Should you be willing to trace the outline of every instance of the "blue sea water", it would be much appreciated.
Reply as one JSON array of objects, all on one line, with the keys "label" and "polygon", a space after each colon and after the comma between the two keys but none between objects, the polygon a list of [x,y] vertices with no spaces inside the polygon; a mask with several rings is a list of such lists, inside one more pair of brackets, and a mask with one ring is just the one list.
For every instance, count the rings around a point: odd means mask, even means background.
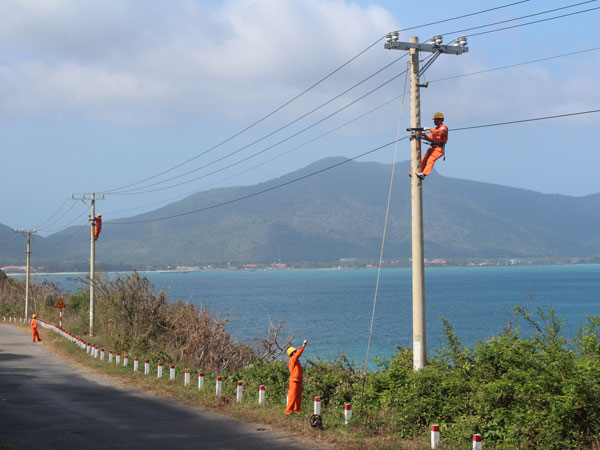
[{"label": "blue sea water", "polygon": [[[231,318],[227,328],[237,339],[249,341],[267,331],[270,316],[274,321],[286,320],[285,329],[295,335],[295,345],[305,338],[309,340],[306,357],[326,359],[342,353],[361,362],[366,355],[377,274],[376,269],[348,270],[207,271],[183,273],[165,273],[143,272],[158,289],[165,289],[170,300],[177,299],[210,306],[212,311]],[[564,334],[572,337],[588,315],[600,315],[600,265],[570,265],[566,266],[456,267],[426,269],[427,352],[431,354],[445,344],[441,316],[447,318],[464,344],[470,345],[501,332],[512,318],[514,305],[524,305],[530,310],[554,308],[558,316],[564,319]],[[369,360],[376,356],[390,356],[399,344],[410,348],[412,323],[411,269],[384,269],[381,274]],[[58,282],[66,292],[86,286],[76,281],[76,275],[34,275],[32,279],[39,282],[43,279]],[[110,279],[118,274],[108,273]]]}]

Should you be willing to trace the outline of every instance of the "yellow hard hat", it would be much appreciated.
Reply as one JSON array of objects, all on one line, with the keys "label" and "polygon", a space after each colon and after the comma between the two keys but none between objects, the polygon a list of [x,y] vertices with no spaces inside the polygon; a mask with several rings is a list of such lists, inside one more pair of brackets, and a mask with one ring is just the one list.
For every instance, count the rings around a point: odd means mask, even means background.
[{"label": "yellow hard hat", "polygon": [[444,117],[443,113],[439,112],[437,112],[433,115],[433,119],[444,119]]},{"label": "yellow hard hat", "polygon": [[32,318],[36,318],[36,314],[34,314],[33,313]]},{"label": "yellow hard hat", "polygon": [[287,355],[290,356],[291,356],[291,354],[297,350],[295,347],[289,347],[287,350]]},{"label": "yellow hard hat", "polygon": [[100,217],[102,216],[101,213],[98,213],[97,216]]}]

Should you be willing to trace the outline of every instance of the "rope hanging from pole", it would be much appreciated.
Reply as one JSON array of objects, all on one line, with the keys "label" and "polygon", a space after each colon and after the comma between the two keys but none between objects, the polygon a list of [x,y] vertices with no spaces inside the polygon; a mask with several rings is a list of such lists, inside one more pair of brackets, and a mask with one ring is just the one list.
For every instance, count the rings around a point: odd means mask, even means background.
[{"label": "rope hanging from pole", "polygon": [[391,202],[397,156],[398,144],[401,130],[401,126],[404,107],[404,103],[409,71],[407,62],[407,68],[404,82],[402,99],[400,113],[397,130],[396,143],[394,147],[394,153],[389,187],[386,211],[380,253],[377,275],[372,312],[367,349],[366,356],[363,365],[363,376],[361,392],[361,397],[359,415],[361,415],[362,411],[366,378],[368,370],[367,366],[368,362],[374,324],[374,318],[377,299],[379,289],[380,277],[383,260],[383,255]]}]

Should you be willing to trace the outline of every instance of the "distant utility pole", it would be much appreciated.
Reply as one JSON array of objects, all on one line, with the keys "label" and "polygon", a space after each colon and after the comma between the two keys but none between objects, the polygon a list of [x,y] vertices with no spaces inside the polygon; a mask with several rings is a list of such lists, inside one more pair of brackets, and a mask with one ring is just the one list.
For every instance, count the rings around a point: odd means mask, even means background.
[{"label": "distant utility pole", "polygon": [[34,234],[38,231],[35,229],[31,230],[31,229],[26,230],[24,229],[19,230],[14,228],[14,232],[23,234],[27,239],[27,248],[26,253],[27,257],[26,258],[27,262],[26,271],[26,276],[25,299],[25,318],[28,319],[29,294],[30,278],[30,252],[31,254],[30,248],[31,234],[34,233]]},{"label": "distant utility pole", "polygon": [[95,214],[95,200],[104,200],[104,193],[98,196],[94,193],[89,194],[82,194],[76,197],[73,193],[70,199],[75,200],[80,200],[84,202],[89,199],[91,203],[90,221],[91,227],[90,268],[90,276],[89,274],[90,281],[89,294],[90,298],[89,315],[89,335],[93,337],[94,309],[94,294],[95,272],[95,239],[94,230],[96,217]]},{"label": "distant utility pole", "polygon": [[[421,142],[419,138],[422,131],[420,115],[420,88],[428,86],[420,84],[420,77],[442,53],[446,53],[459,55],[468,51],[466,45],[467,41],[465,36],[455,39],[453,45],[442,45],[443,40],[441,35],[436,35],[426,43],[419,44],[417,37],[411,37],[409,42],[398,42],[398,32],[387,33],[384,48],[398,50],[408,50],[410,55],[410,85],[411,107],[411,127],[408,131],[412,132],[416,139],[411,139],[411,196],[412,218],[412,273],[413,295],[413,365],[415,370],[419,370],[425,367],[426,361],[425,285],[424,278],[424,251],[422,197],[422,181],[417,175],[421,170]],[[419,70],[419,55],[420,51],[433,53],[433,57]]]}]

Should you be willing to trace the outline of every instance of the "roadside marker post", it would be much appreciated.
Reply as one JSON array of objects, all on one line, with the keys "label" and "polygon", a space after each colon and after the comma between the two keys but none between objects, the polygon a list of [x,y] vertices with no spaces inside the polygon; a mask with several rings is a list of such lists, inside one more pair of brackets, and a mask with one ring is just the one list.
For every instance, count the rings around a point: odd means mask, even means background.
[{"label": "roadside marker post", "polygon": [[238,381],[237,383],[236,402],[237,403],[242,403],[243,395],[243,383],[242,381]]},{"label": "roadside marker post", "polygon": [[352,406],[350,403],[346,403],[344,406],[344,424],[347,425],[349,424],[352,418]]},{"label": "roadside marker post", "polygon": [[103,348],[101,348],[100,356],[100,360],[103,361],[104,359],[105,353],[105,349]]},{"label": "roadside marker post", "polygon": [[134,372],[138,372],[139,366],[139,359],[138,357],[134,357],[134,363],[133,370]]},{"label": "roadside marker post", "polygon": [[149,375],[150,373],[150,364],[149,360],[145,360],[144,367],[144,371],[145,375]]},{"label": "roadside marker post", "polygon": [[123,363],[124,367],[127,367],[128,363],[128,355],[124,355],[124,358]]},{"label": "roadside marker post", "polygon": [[111,363],[113,362],[113,350],[111,350],[109,351],[108,362]]},{"label": "roadside marker post", "polygon": [[162,362],[158,362],[157,371],[157,378],[161,378],[162,376],[163,367],[163,363]]},{"label": "roadside marker post", "polygon": [[184,374],[184,386],[188,386],[190,383],[190,371],[189,369],[185,369]]},{"label": "roadside marker post", "polygon": [[314,415],[319,416],[321,415],[321,398],[317,396],[317,397],[314,398]]},{"label": "roadside marker post", "polygon": [[473,445],[472,449],[475,450],[482,450],[482,435],[480,434],[474,434],[473,437]]},{"label": "roadside marker post", "polygon": [[219,375],[216,379],[216,396],[220,396],[221,395],[222,385],[222,377],[220,376]]},{"label": "roadside marker post", "polygon": [[439,425],[435,424],[434,424],[432,425],[431,426],[431,449],[433,450],[437,449],[440,444],[440,430]]},{"label": "roadside marker post", "polygon": [[62,298],[59,298],[59,300],[56,306],[59,310],[59,327],[62,328],[62,309],[66,307],[66,306]]},{"label": "roadside marker post", "polygon": [[260,406],[263,406],[265,402],[265,387],[264,385],[260,385],[259,388],[259,393],[258,402]]},{"label": "roadside marker post", "polygon": [[176,375],[175,371],[175,367],[174,365],[170,365],[170,380],[175,380],[175,375]]},{"label": "roadside marker post", "polygon": [[121,355],[118,351],[116,354],[115,363],[117,365],[121,364],[120,363],[120,359]]},{"label": "roadside marker post", "polygon": [[198,388],[199,390],[203,389],[204,385],[204,374],[203,372],[199,372],[198,375]]}]

